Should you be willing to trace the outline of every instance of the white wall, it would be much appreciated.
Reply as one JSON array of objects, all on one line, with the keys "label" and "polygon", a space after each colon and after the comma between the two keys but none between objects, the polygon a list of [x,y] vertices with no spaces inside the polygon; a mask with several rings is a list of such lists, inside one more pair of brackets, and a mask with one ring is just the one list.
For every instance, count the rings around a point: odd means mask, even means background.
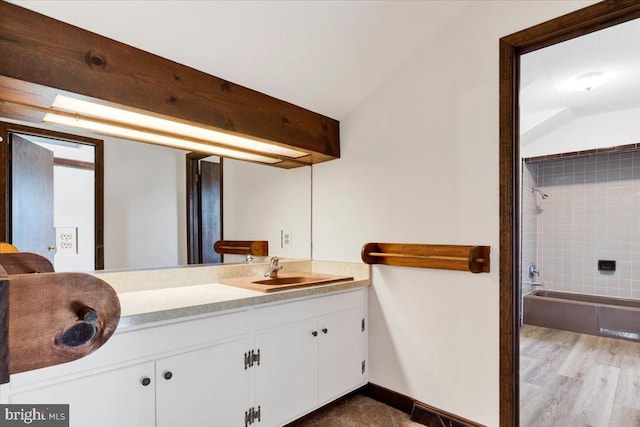
[{"label": "white wall", "polygon": [[[73,168],[61,166],[54,166],[54,226],[56,230],[56,242],[57,250],[54,256],[54,267],[56,272],[73,271],[90,271],[95,269],[95,224],[94,220],[95,202],[95,182],[93,170]],[[22,135],[27,139],[53,152],[56,159],[69,159],[93,163],[95,159],[95,150],[93,146],[75,144],[68,146],[62,145],[54,140],[47,138],[28,135]],[[61,244],[58,227],[70,227],[76,229],[76,242],[75,253],[65,253],[61,249]]]},{"label": "white wall", "polygon": [[141,268],[173,266],[186,263],[186,168],[185,151],[167,149],[163,147],[106,137],[104,150],[105,164],[104,201],[105,231],[104,235],[105,253],[105,269]]},{"label": "white wall", "polygon": [[640,141],[640,108],[631,108],[633,109],[620,110],[607,113],[575,118],[563,126],[543,135],[535,135],[523,136],[521,156],[525,158],[569,152],[634,144]]},{"label": "white wall", "polygon": [[[225,240],[269,240],[269,255],[290,258],[311,258],[311,167],[304,167],[288,170],[225,158],[223,165],[223,236]],[[291,246],[281,247],[280,230],[287,230],[291,232]],[[245,258],[240,256],[225,255],[225,262],[242,262]]]},{"label": "white wall", "polygon": [[498,132],[499,38],[592,3],[576,1],[499,1],[495,2],[472,2],[438,34],[341,122],[342,159],[314,166],[313,185],[313,259],[359,261],[360,247],[370,241],[491,245],[491,273],[475,275],[463,272],[379,266],[373,266],[373,287],[370,298],[370,381],[448,411],[490,426],[497,426],[499,417],[499,276],[498,271],[499,221]]},{"label": "white wall", "polygon": [[54,227],[71,227],[77,229],[77,253],[71,254],[62,253],[60,245],[57,241],[58,251],[54,256],[54,267],[56,272],[71,271],[90,271],[95,269],[95,223],[94,219],[95,205],[95,191],[94,170],[54,166]]}]

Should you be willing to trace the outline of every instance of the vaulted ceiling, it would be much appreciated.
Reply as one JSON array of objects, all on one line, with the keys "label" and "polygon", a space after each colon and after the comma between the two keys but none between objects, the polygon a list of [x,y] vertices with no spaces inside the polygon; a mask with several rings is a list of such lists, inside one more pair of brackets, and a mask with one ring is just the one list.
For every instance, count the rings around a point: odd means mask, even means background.
[{"label": "vaulted ceiling", "polygon": [[407,59],[469,2],[462,1],[144,1],[90,0],[74,1],[11,1],[16,4],[54,18],[133,46],[339,120],[355,107],[400,64]]},{"label": "vaulted ceiling", "polygon": [[[550,133],[570,123],[575,119],[640,108],[640,20],[637,19],[523,55],[521,59],[521,131],[524,143],[532,143],[536,138]],[[602,85],[590,90],[584,90],[576,87],[578,77],[594,73],[602,73]],[[640,142],[640,115],[638,113],[635,127],[638,140],[629,142]]]}]

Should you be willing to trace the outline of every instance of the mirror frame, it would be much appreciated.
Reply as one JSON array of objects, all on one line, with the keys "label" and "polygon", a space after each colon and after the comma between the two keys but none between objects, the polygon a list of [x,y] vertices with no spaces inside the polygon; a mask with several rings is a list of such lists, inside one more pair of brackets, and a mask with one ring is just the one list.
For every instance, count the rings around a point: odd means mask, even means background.
[{"label": "mirror frame", "polygon": [[0,218],[0,241],[9,242],[11,237],[11,181],[9,134],[14,133],[42,137],[87,145],[94,147],[95,165],[94,173],[95,183],[94,222],[95,226],[94,243],[94,270],[104,270],[104,140],[76,135],[4,122],[0,122]]},{"label": "mirror frame", "polygon": [[518,201],[520,193],[519,136],[519,116],[518,101],[520,58],[523,54],[631,20],[640,18],[640,3],[635,0],[620,0],[599,3],[507,36],[500,39],[499,87],[500,111],[499,173],[500,215],[500,273],[499,277],[500,359],[499,389],[500,397],[500,426],[511,427],[519,425],[519,373],[518,272],[520,268],[519,251],[520,234]]}]

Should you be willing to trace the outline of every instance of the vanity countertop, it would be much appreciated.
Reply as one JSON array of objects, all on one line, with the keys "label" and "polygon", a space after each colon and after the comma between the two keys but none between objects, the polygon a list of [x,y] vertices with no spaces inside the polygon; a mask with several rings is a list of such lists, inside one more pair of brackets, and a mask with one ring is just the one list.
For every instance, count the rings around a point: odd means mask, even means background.
[{"label": "vanity countertop", "polygon": [[[118,294],[121,306],[121,315],[118,331],[151,323],[171,321],[186,317],[204,315],[216,312],[241,308],[261,304],[328,293],[370,285],[369,266],[364,264],[317,261],[291,261],[284,263],[286,272],[310,271],[353,276],[352,280],[268,293],[219,284],[218,280],[223,277],[249,275],[257,269],[261,271],[265,266],[246,265],[191,267],[179,269],[130,272],[107,272],[94,274],[113,286]],[[202,283],[207,277],[211,282]],[[178,274],[175,270],[182,270],[182,274]]]}]

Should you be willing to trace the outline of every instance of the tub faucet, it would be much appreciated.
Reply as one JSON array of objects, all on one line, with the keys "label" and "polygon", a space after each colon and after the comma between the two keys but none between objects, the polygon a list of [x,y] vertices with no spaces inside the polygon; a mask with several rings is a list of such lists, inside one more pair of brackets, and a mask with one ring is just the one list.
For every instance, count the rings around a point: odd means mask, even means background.
[{"label": "tub faucet", "polygon": [[539,270],[537,266],[532,262],[529,266],[529,275],[530,279],[534,279],[535,276],[539,276]]},{"label": "tub faucet", "polygon": [[267,278],[271,278],[273,279],[277,278],[278,271],[282,269],[283,265],[278,262],[280,261],[278,257],[272,257],[270,261],[270,263],[268,271],[264,273],[262,277]]},{"label": "tub faucet", "polygon": [[535,281],[531,280],[533,281],[524,281],[523,284],[526,284],[531,286],[535,288],[536,287],[542,287],[544,286],[544,282],[539,281]]}]

